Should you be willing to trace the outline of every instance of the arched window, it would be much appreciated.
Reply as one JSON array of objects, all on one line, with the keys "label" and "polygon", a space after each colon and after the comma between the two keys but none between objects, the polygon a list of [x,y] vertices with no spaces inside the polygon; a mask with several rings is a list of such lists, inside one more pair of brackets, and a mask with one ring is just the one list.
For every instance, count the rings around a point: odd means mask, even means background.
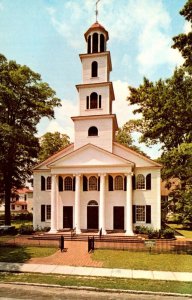
[{"label": "arched window", "polygon": [[90,109],[95,109],[99,106],[97,105],[98,99],[98,94],[94,92],[90,95]]},{"label": "arched window", "polygon": [[97,53],[98,51],[98,33],[94,33],[93,36],[93,53]]},{"label": "arched window", "polygon": [[145,189],[145,176],[142,174],[138,174],[136,180],[136,189]]},{"label": "arched window", "polygon": [[68,190],[72,191],[73,189],[73,182],[71,177],[69,176],[67,176],[64,180],[64,190],[67,190],[70,191]]},{"label": "arched window", "polygon": [[47,179],[47,190],[51,190],[51,176],[48,176]]},{"label": "arched window", "polygon": [[91,36],[89,36],[88,39],[88,45],[87,43],[88,48],[87,50],[89,54],[90,52],[91,54]]},{"label": "arched window", "polygon": [[116,176],[115,179],[115,190],[123,190],[123,177],[121,176]]},{"label": "arched window", "polygon": [[97,178],[95,176],[91,176],[89,179],[89,190],[93,190],[91,191],[96,190],[97,190]]},{"label": "arched window", "polygon": [[93,61],[92,64],[92,75],[91,73],[92,77],[97,77],[98,75],[98,63],[95,61]]},{"label": "arched window", "polygon": [[89,128],[88,131],[88,136],[98,136],[98,131],[97,127],[93,126]]},{"label": "arched window", "polygon": [[90,206],[98,206],[98,205],[97,201],[93,200],[89,201],[87,205]]},{"label": "arched window", "polygon": [[100,37],[100,52],[104,52],[105,50],[105,39],[103,34],[101,34]]}]

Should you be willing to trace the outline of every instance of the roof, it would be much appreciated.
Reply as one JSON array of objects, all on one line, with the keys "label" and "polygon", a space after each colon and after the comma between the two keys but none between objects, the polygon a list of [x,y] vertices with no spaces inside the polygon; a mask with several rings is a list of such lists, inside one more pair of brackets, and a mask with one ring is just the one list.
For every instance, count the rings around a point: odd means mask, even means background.
[{"label": "roof", "polygon": [[104,27],[100,24],[98,22],[94,22],[96,23],[92,24],[92,26],[86,31],[84,35],[86,40],[87,40],[88,36],[90,33],[90,32],[99,30],[100,31],[104,33],[105,33],[107,41],[109,38],[109,37],[108,33]]}]

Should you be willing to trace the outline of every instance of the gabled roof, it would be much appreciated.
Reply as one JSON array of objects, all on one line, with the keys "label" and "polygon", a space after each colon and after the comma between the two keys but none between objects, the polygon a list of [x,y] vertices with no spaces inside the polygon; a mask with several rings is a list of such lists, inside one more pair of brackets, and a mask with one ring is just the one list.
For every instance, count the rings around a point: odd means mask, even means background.
[{"label": "gabled roof", "polygon": [[73,143],[60,150],[48,158],[44,161],[40,163],[33,168],[33,170],[36,170],[43,167],[44,166],[48,166],[46,165],[50,163],[59,157],[62,156],[71,151],[73,151],[74,147],[74,144]]},{"label": "gabled roof", "polygon": [[[143,163],[146,162],[146,167],[148,166],[152,166],[162,168],[162,165],[147,157],[141,154],[134,150],[130,149],[130,148],[123,145],[119,143],[115,142],[112,144],[117,147],[122,149],[123,151],[127,153],[127,155],[122,155],[122,157],[126,157],[128,160],[128,158],[132,160],[136,165],[137,168],[137,164],[136,161],[132,158],[134,157],[139,159],[139,161],[143,161]],[[115,153],[116,151],[114,150],[113,152]]]},{"label": "gabled roof", "polygon": [[134,166],[134,163],[128,160],[110,152],[92,144],[87,144],[66,155],[57,158],[48,164],[48,168],[71,167],[80,167],[87,166],[85,167],[112,166],[130,166],[128,167]]}]

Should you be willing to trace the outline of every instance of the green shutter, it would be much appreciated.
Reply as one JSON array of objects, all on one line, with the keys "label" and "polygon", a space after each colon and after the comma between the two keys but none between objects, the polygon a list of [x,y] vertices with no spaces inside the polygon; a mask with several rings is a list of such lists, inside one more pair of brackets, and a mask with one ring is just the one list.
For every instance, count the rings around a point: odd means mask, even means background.
[{"label": "green shutter", "polygon": [[132,222],[135,223],[136,223],[136,205],[132,205]]},{"label": "green shutter", "polygon": [[42,222],[45,221],[45,205],[41,205],[41,220]]},{"label": "green shutter", "polygon": [[41,190],[44,191],[45,191],[45,177],[43,176],[41,176]]},{"label": "green shutter", "polygon": [[59,191],[63,191],[63,179],[60,175],[59,178]]},{"label": "green shutter", "polygon": [[88,191],[88,181],[86,176],[83,176],[83,191]]},{"label": "green shutter", "polygon": [[151,190],[151,174],[148,174],[146,177],[146,190]]},{"label": "green shutter", "polygon": [[146,222],[147,224],[151,224],[151,205],[146,205]]},{"label": "green shutter", "polygon": [[109,191],[113,191],[113,178],[110,174],[108,177],[108,189]]}]

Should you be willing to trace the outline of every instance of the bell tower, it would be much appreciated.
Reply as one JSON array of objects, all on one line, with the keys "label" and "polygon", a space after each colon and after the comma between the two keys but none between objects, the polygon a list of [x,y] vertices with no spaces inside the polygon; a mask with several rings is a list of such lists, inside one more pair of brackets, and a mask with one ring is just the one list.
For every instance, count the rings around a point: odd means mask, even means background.
[{"label": "bell tower", "polygon": [[112,82],[110,82],[110,73],[112,70],[112,66],[110,53],[107,49],[107,42],[109,38],[108,33],[103,26],[96,21],[84,34],[87,45],[87,53],[83,54],[80,54],[80,58],[82,65],[82,84],[77,85],[76,87],[79,94],[79,116],[73,117],[72,118],[75,128],[75,138],[74,145],[75,149],[79,148],[86,144],[90,143],[109,151],[112,152],[113,143],[115,132],[118,128],[116,119],[116,115],[112,114],[112,101],[115,100],[113,86]]}]

